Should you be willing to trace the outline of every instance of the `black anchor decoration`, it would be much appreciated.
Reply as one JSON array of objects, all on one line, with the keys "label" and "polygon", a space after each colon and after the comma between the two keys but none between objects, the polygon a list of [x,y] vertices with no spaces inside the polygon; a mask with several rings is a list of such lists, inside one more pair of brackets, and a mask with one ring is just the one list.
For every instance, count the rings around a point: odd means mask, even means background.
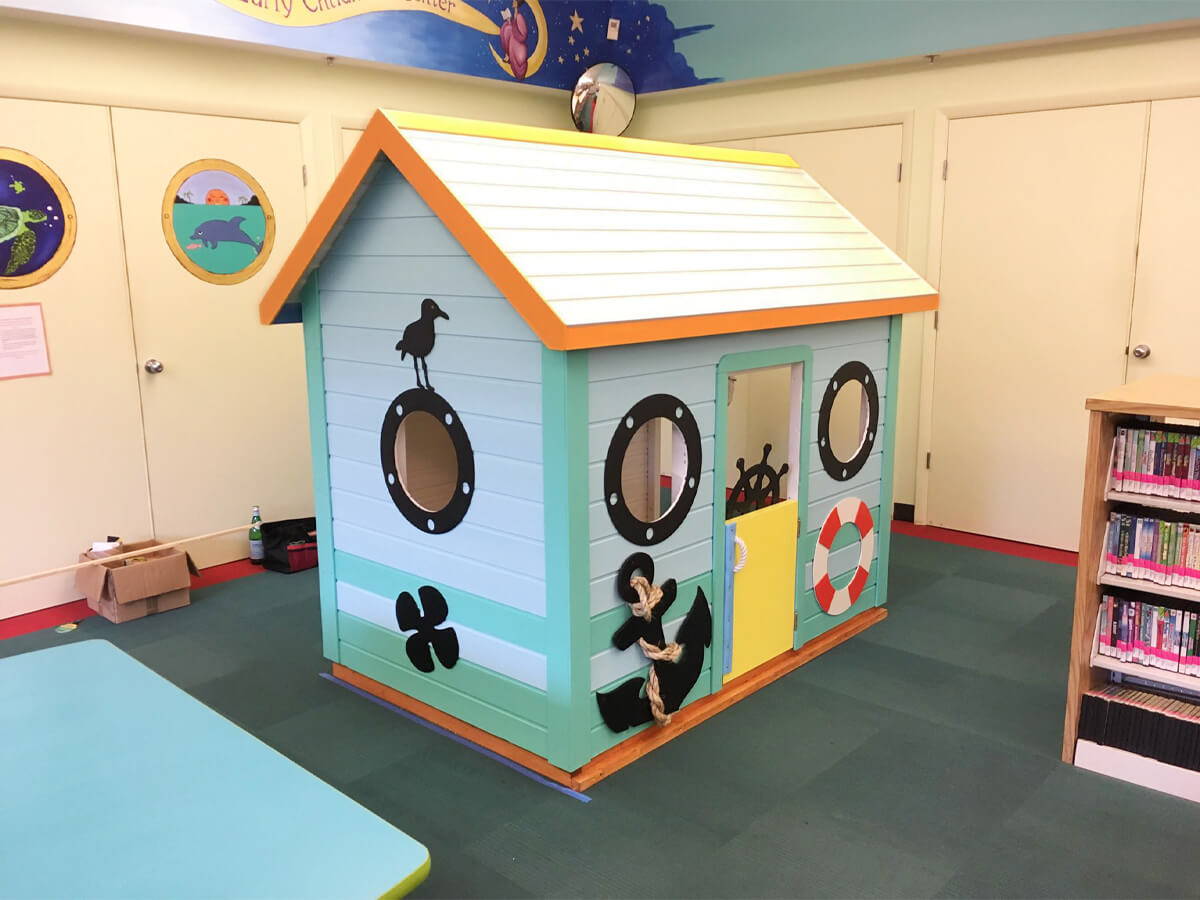
[{"label": "black anchor decoration", "polygon": [[780,500],[780,483],[782,476],[788,472],[790,466],[785,462],[777,472],[767,461],[772,449],[771,443],[764,444],[762,460],[746,470],[744,458],[740,458],[735,462],[739,472],[739,477],[727,500],[725,518],[729,519],[757,510]]},{"label": "black anchor decoration", "polygon": [[[698,679],[703,666],[705,648],[711,643],[712,621],[707,601],[702,589],[698,587],[694,601],[675,638],[683,649],[676,662],[656,661],[651,663],[657,676],[665,713],[671,714],[678,710]],[[595,694],[603,721],[614,733],[653,721],[650,700],[641,693],[646,678],[638,676],[627,680],[613,690]],[[667,645],[662,628],[662,618],[676,598],[677,585],[674,579],[668,579],[661,586],[663,596],[652,612],[651,622],[633,614],[613,634],[613,645],[620,650],[626,649],[642,638],[662,650]],[[653,583],[654,567],[652,559],[646,553],[635,553],[625,560],[617,576],[617,592],[625,602],[632,605],[640,598],[630,584],[630,578],[638,572]]]},{"label": "black anchor decoration", "polygon": [[[395,349],[401,352],[401,361],[408,355],[412,357],[418,388],[434,390],[430,383],[426,358],[433,350],[436,337],[434,325],[436,318],[450,319],[431,297],[422,300],[420,318],[405,327],[400,341],[396,344]],[[422,369],[424,373],[424,385],[421,378]]]},{"label": "black anchor decoration", "polygon": [[396,600],[395,613],[398,626],[401,631],[416,631],[406,640],[406,652],[413,665],[421,672],[430,673],[435,669],[433,654],[444,668],[453,668],[459,659],[459,645],[457,635],[453,627],[439,628],[448,618],[448,606],[442,594],[433,586],[425,585],[418,589],[421,605],[421,610],[410,593],[402,592]]}]

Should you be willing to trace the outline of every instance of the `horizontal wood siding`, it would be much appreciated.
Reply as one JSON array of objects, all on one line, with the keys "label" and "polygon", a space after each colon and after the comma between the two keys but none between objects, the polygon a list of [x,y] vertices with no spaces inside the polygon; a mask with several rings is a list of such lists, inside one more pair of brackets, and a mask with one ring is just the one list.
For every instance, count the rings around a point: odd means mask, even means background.
[{"label": "horizontal wood siding", "polygon": [[[537,753],[546,754],[546,609],[541,410],[541,343],[410,186],[393,170],[382,168],[320,266],[320,321],[326,414],[341,662],[353,669]],[[446,534],[430,535],[411,525],[390,500],[380,462],[380,429],[391,400],[417,384],[412,357],[402,360],[395,347],[408,323],[418,320],[422,298],[433,297],[450,318],[435,320],[436,345],[427,360],[430,384],[458,413],[471,441],[476,471],[475,492],[465,519]],[[409,662],[395,618],[396,594],[429,584],[445,595],[461,649],[461,661],[453,668],[420,674]]]},{"label": "horizontal wood siding", "polygon": [[[620,653],[605,645],[626,614],[625,605],[615,593],[615,573],[628,554],[645,549],[655,561],[657,581],[674,578],[684,584],[702,583],[711,604],[715,600],[710,575],[713,564],[712,524],[714,499],[723,504],[725,494],[714,473],[714,449],[717,364],[726,354],[802,346],[813,348],[813,363],[805,375],[814,382],[813,403],[816,407],[826,382],[842,363],[858,358],[880,373],[879,384],[885,384],[889,335],[887,319],[867,320],[593,350],[589,354],[589,443],[590,603],[592,618],[592,689],[645,669],[645,661],[631,651]],[[626,411],[646,395],[670,392],[687,403],[697,420],[702,439],[702,474],[696,499],[682,525],[668,539],[647,549],[633,545],[618,535],[607,514],[603,494],[603,466],[610,439]],[[860,482],[836,483],[823,474],[810,474],[810,518]],[[859,476],[875,483],[876,504],[881,458],[877,452]],[[667,620],[676,625],[694,597],[694,587],[676,601],[680,614]],[[811,548],[803,548],[798,570],[804,579],[805,563],[811,560]],[[818,458],[813,446],[810,460]]]},{"label": "horizontal wood siding", "polygon": [[[803,644],[882,601],[876,587],[881,552],[891,520],[891,499],[884,496],[887,471],[891,461],[886,451],[894,424],[889,415],[896,398],[888,396],[890,340],[890,319],[882,318],[860,323],[843,323],[852,328],[858,327],[857,342],[814,354],[808,506],[804,520],[797,577],[798,643]],[[871,454],[860,471],[847,481],[835,480],[823,470],[817,445],[817,417],[821,401],[831,377],[842,364],[852,360],[860,361],[871,369],[879,399],[879,424]],[[876,534],[868,581],[860,597],[850,609],[838,616],[830,616],[821,609],[813,592],[812,561],[818,536],[825,519],[840,500],[848,497],[860,499],[871,509]],[[829,559],[829,573],[836,587],[847,583],[858,563],[859,543],[856,532],[847,530],[835,543]]]}]

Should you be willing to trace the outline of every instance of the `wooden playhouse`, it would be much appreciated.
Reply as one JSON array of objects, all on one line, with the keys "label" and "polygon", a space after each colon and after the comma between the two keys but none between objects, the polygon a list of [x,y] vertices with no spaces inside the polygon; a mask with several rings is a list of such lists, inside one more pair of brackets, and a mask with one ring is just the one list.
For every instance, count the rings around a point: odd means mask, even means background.
[{"label": "wooden playhouse", "polygon": [[318,514],[324,651],[339,677],[468,737],[570,787],[586,786],[885,615],[895,394],[901,313],[935,308],[936,293],[786,156],[379,111],[369,126],[261,304],[264,323],[303,320]]}]

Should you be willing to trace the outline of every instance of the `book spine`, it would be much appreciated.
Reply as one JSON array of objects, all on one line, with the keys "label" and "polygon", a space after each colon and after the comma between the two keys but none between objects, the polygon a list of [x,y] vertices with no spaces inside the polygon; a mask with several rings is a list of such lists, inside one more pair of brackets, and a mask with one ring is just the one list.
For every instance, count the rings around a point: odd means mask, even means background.
[{"label": "book spine", "polygon": [[1114,462],[1111,480],[1112,490],[1117,491],[1122,491],[1124,482],[1124,468],[1126,440],[1128,435],[1128,429],[1123,426],[1117,428],[1114,452]]}]

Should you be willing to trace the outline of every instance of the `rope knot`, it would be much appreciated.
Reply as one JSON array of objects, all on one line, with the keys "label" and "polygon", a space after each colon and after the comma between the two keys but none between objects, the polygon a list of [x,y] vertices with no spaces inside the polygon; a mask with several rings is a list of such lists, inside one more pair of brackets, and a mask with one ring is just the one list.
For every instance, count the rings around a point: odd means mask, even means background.
[{"label": "rope knot", "polygon": [[[660,725],[666,725],[671,722],[672,714],[666,713],[660,690],[659,680],[654,664],[657,660],[672,663],[677,662],[682,652],[682,646],[673,641],[661,649],[643,638],[638,638],[638,644],[646,658],[652,661],[647,686],[647,695],[655,722]],[[644,576],[636,575],[630,578],[630,584],[638,596],[638,601],[630,605],[630,613],[648,622],[652,620],[654,610],[664,596],[661,587],[653,584]]]}]

